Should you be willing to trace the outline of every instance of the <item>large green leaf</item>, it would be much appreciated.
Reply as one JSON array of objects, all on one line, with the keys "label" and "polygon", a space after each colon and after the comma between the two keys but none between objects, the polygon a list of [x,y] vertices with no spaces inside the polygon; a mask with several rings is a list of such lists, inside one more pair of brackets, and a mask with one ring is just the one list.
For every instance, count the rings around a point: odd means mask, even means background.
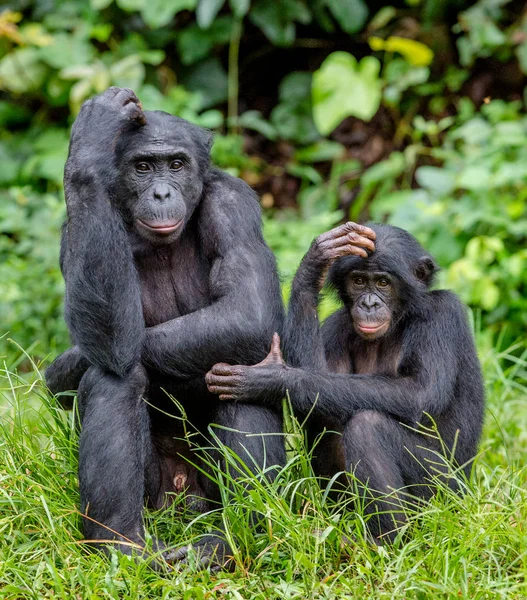
[{"label": "large green leaf", "polygon": [[249,9],[250,4],[250,0],[229,0],[229,3],[234,15],[239,18],[245,16]]},{"label": "large green leaf", "polygon": [[366,22],[368,15],[368,8],[366,4],[363,0],[326,0],[326,3],[335,19],[337,20],[343,30],[350,34],[360,31]]},{"label": "large green leaf", "polygon": [[196,10],[196,19],[198,24],[201,28],[206,29],[211,25],[226,0],[199,0]]},{"label": "large green leaf", "polygon": [[141,11],[142,16],[145,22],[150,28],[155,29],[167,25],[177,13],[183,10],[194,10],[196,7],[197,0],[146,0]]},{"label": "large green leaf", "polygon": [[354,116],[367,121],[374,116],[380,106],[382,82],[379,76],[380,68],[380,63],[375,57],[365,57],[359,63],[351,54],[344,52],[335,52],[328,56],[319,69],[313,75],[312,93],[314,121],[319,131],[324,135],[328,134],[347,117]]},{"label": "large green leaf", "polygon": [[311,19],[311,13],[303,3],[298,0],[259,0],[251,9],[249,16],[253,23],[259,27],[273,44],[280,46],[284,46],[291,45],[295,39],[296,31],[295,22],[299,22],[305,24],[309,23]]},{"label": "large green leaf", "polygon": [[221,16],[216,19],[208,29],[204,30],[195,25],[191,25],[179,33],[177,37],[177,45],[181,60],[184,65],[189,65],[207,56],[215,44],[223,44],[228,42],[230,37],[232,18],[227,16]]}]

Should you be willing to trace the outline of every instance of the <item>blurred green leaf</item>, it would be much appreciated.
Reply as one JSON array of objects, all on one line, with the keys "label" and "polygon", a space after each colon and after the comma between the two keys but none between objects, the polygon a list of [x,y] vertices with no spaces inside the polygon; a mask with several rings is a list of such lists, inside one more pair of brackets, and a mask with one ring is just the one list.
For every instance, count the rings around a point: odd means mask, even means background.
[{"label": "blurred green leaf", "polygon": [[343,156],[345,152],[345,148],[340,144],[336,142],[328,140],[321,140],[309,146],[296,151],[295,154],[295,159],[299,162],[305,162],[309,163],[322,162],[339,158]]},{"label": "blurred green leaf", "polygon": [[146,24],[152,29],[156,29],[168,25],[177,13],[183,10],[192,10],[196,8],[197,0],[146,0],[143,5],[141,11],[142,16]]},{"label": "blurred green leaf", "polygon": [[196,11],[196,19],[199,26],[203,29],[207,29],[212,23],[225,2],[225,0],[198,0]]},{"label": "blurred green leaf", "polygon": [[250,0],[229,0],[229,3],[234,15],[239,18],[245,16],[249,10],[250,4]]},{"label": "blurred green leaf", "polygon": [[37,90],[42,86],[48,72],[47,67],[40,61],[40,50],[35,48],[17,48],[5,56],[0,61],[0,89],[4,89],[19,94],[32,91]]},{"label": "blurred green leaf", "polygon": [[372,118],[380,106],[381,96],[380,63],[375,57],[365,57],[359,62],[350,54],[343,52],[335,52],[326,58],[319,70],[313,74],[312,92],[314,121],[319,131],[324,135],[328,134],[347,117],[354,116],[367,121]]},{"label": "blurred green leaf", "polygon": [[309,23],[311,19],[311,14],[305,5],[299,0],[274,0],[270,2],[267,0],[257,0],[249,13],[249,17],[252,22],[261,29],[271,42],[279,46],[287,46],[292,44],[295,38],[296,32],[295,22],[305,24]]},{"label": "blurred green leaf", "polygon": [[361,30],[367,21],[368,13],[368,8],[366,3],[362,0],[326,0],[326,3],[334,17],[344,31],[350,34],[354,34]]}]

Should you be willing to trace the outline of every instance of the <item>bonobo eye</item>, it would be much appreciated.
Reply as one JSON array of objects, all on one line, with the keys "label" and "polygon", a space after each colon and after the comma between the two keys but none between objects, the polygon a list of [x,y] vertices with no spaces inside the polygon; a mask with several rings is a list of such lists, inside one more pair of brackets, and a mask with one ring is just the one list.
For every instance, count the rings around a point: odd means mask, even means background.
[{"label": "bonobo eye", "polygon": [[365,285],[365,279],[362,277],[356,277],[352,279],[355,286],[361,287]]},{"label": "bonobo eye", "polygon": [[178,171],[178,170],[182,169],[184,165],[183,161],[179,160],[174,160],[170,165],[170,170]]},{"label": "bonobo eye", "polygon": [[141,173],[145,173],[151,170],[150,166],[148,163],[144,162],[140,162],[135,165],[135,168],[136,172]]},{"label": "bonobo eye", "polygon": [[390,283],[387,279],[383,278],[378,280],[377,285],[380,288],[385,288],[389,287]]}]

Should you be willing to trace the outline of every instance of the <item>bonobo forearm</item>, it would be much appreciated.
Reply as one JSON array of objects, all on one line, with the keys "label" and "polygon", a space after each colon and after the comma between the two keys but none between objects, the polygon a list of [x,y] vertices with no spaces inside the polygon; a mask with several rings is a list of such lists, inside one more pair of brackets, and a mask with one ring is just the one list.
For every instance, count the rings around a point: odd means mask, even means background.
[{"label": "bonobo forearm", "polygon": [[58,356],[46,370],[45,375],[46,383],[51,392],[55,395],[68,391],[76,391],[84,374],[88,369],[90,365],[89,361],[82,355],[78,347],[74,346],[62,354]]},{"label": "bonobo forearm", "polygon": [[[206,308],[146,329],[142,358],[145,366],[181,378],[189,378],[206,372],[217,362],[226,361],[238,363],[256,362],[265,356],[274,328],[273,315],[262,306],[255,306],[250,310],[233,309],[240,301],[226,297]],[[259,312],[264,318],[258,318]]]},{"label": "bonobo forearm", "polygon": [[294,369],[288,368],[283,373],[274,375],[268,379],[268,384],[273,390],[279,380],[282,393],[288,392],[294,409],[302,417],[310,413],[322,417],[336,419],[344,423],[359,410],[372,410],[387,413],[407,423],[415,423],[420,419],[425,408],[425,389],[413,379],[365,375],[350,375],[313,373],[303,369]]}]

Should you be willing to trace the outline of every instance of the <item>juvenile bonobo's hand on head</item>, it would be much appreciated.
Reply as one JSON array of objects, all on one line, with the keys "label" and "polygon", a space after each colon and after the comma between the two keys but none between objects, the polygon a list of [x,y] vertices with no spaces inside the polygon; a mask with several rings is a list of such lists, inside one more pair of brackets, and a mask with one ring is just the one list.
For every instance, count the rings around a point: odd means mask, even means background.
[{"label": "juvenile bonobo's hand on head", "polygon": [[324,285],[327,273],[331,265],[336,259],[346,256],[357,256],[365,258],[375,249],[374,242],[376,238],[376,234],[371,228],[351,222],[348,222],[319,236],[314,240],[303,261],[303,268],[299,270],[303,277],[303,282],[296,282],[303,287],[309,286],[320,291]]},{"label": "juvenile bonobo's hand on head", "polygon": [[[229,406],[207,391],[204,374],[219,360],[252,365],[265,357],[274,332],[282,329],[283,308],[274,258],[262,237],[259,201],[247,184],[210,165],[211,133],[168,113],[144,111],[132,90],[112,88],[83,105],[73,127],[65,177],[67,216],[61,243],[61,267],[66,282],[65,313],[74,347],[56,359],[46,372],[47,381],[54,394],[76,389],[82,427],[79,454],[79,481],[85,537],[98,548],[109,540],[124,553],[144,545],[143,504],[159,509],[183,494],[190,509],[208,510],[211,502],[222,501],[216,481],[206,476],[212,458],[215,464],[223,463],[223,455],[207,432],[212,423],[219,426],[215,437],[253,467],[260,465],[272,479],[276,472],[268,467],[286,462],[279,412],[255,406]],[[193,545],[202,566],[217,568],[228,562],[232,551],[220,530]],[[167,394],[177,398],[202,443],[210,450],[198,469],[192,464],[204,457],[188,444],[178,410]],[[189,546],[163,553],[166,561],[183,563],[188,560]],[[164,548],[161,542],[154,540],[154,548]]]},{"label": "juvenile bonobo's hand on head", "polygon": [[[272,406],[277,404],[288,390],[294,411],[307,422],[308,438],[314,444],[314,466],[316,473],[329,479],[342,470],[352,471],[362,488],[369,528],[378,541],[394,539],[406,516],[397,491],[404,487],[405,503],[411,502],[412,495],[426,499],[433,493],[438,480],[456,489],[455,468],[468,476],[482,427],[484,399],[480,367],[464,308],[452,292],[431,289],[437,268],[433,259],[408,232],[395,227],[374,224],[367,229],[348,224],[316,239],[295,274],[282,345],[288,366],[282,363],[276,338],[268,364],[251,367],[215,365],[206,377],[209,390],[224,400],[238,400]],[[317,313],[319,293],[329,268],[329,280],[336,289],[344,306],[319,326]],[[348,245],[350,232],[356,245]],[[324,430],[340,433],[327,433],[319,440]]]}]

